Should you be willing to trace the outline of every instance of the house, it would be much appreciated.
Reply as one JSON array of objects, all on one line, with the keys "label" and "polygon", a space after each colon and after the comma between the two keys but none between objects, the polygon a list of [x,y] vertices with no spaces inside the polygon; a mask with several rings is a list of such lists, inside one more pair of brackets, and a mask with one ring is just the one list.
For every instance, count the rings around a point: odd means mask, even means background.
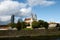
[{"label": "house", "polygon": [[49,22],[49,28],[55,28],[56,27],[57,23],[53,22]]},{"label": "house", "polygon": [[0,30],[8,30],[9,26],[7,25],[0,25]]},{"label": "house", "polygon": [[17,30],[17,28],[12,28],[11,26],[5,25],[0,25],[0,30]]},{"label": "house", "polygon": [[33,20],[32,18],[25,18],[25,20],[24,20],[27,26],[27,28],[32,28],[32,24]]}]

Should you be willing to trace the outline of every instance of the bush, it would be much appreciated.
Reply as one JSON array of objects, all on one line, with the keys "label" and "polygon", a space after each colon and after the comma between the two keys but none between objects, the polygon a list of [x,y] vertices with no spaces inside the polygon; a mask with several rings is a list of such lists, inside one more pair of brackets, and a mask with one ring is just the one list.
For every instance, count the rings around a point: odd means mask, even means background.
[{"label": "bush", "polygon": [[16,23],[10,23],[7,25],[12,27],[12,28],[16,27]]},{"label": "bush", "polygon": [[32,28],[39,28],[39,23],[37,21],[33,21],[32,24]]},{"label": "bush", "polygon": [[48,24],[49,26],[48,22],[45,22],[44,20],[40,20],[38,21],[39,23],[40,28],[41,27],[46,27],[44,28],[48,29]]}]

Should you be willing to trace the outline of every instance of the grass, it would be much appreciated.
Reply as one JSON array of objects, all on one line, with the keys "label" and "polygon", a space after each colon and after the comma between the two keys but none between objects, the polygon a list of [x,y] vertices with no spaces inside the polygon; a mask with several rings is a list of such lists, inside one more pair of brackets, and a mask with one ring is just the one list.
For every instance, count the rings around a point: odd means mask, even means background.
[{"label": "grass", "polygon": [[24,30],[34,30],[31,28],[23,28],[25,29],[21,29]]}]

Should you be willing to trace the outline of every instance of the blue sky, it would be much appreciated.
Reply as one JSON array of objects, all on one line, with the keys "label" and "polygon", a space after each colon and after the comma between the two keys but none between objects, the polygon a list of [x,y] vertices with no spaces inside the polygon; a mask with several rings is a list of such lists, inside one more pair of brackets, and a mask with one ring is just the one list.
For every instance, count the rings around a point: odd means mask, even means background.
[{"label": "blue sky", "polygon": [[[60,0],[50,0],[55,2],[55,4],[47,6],[45,6],[37,5],[32,7],[32,12],[35,13],[36,13],[38,20],[40,19],[50,22],[51,21],[56,22],[60,22]],[[26,3],[26,1],[25,0],[21,0],[18,2],[22,2]]]},{"label": "blue sky", "polygon": [[[2,23],[8,23],[9,20],[10,23],[11,17],[12,13],[13,14],[17,16],[20,16],[15,18],[15,22],[17,22],[18,19],[22,17],[21,16],[23,17],[28,16],[32,13],[33,13],[37,15],[37,19],[40,20],[38,19],[44,20],[48,22],[52,21],[53,22],[59,22],[60,24],[60,0],[37,0],[39,1],[35,0],[0,0],[0,23],[1,21],[0,25]],[[9,18],[10,19],[8,19],[8,18]],[[5,19],[5,20],[4,21],[4,19]]]},{"label": "blue sky", "polygon": [[48,22],[51,21],[60,22],[60,1],[57,0],[56,2],[55,0],[56,4],[49,6],[45,7],[41,7],[39,4],[39,6],[35,6],[33,9],[33,12],[37,14],[38,18],[38,19],[42,19],[48,21]]}]

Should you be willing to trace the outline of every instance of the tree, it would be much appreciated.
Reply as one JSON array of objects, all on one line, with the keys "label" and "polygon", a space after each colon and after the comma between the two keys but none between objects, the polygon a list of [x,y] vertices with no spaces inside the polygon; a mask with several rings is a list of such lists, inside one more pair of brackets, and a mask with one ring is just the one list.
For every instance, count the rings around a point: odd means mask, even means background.
[{"label": "tree", "polygon": [[39,23],[37,21],[33,21],[32,23],[32,27],[35,28],[39,28]]},{"label": "tree", "polygon": [[59,31],[60,29],[60,24],[58,22],[56,26],[58,29]]},{"label": "tree", "polygon": [[56,26],[57,27],[59,27],[60,25],[58,22]]},{"label": "tree", "polygon": [[17,25],[16,23],[16,28],[19,30],[21,30],[21,23],[18,19]]},{"label": "tree", "polygon": [[40,28],[41,26],[42,28],[44,24],[44,20],[38,20]]},{"label": "tree", "polygon": [[40,20],[38,21],[39,23],[40,28],[41,27],[46,27],[44,28],[48,29],[48,24],[49,26],[48,22],[45,22],[44,20]]},{"label": "tree", "polygon": [[12,27],[12,28],[16,27],[16,23],[9,23],[8,26]]},{"label": "tree", "polygon": [[49,24],[46,22],[44,22],[43,27],[44,25],[45,29],[48,29]]},{"label": "tree", "polygon": [[21,22],[21,24],[22,28],[26,28],[26,23],[25,22]]}]

